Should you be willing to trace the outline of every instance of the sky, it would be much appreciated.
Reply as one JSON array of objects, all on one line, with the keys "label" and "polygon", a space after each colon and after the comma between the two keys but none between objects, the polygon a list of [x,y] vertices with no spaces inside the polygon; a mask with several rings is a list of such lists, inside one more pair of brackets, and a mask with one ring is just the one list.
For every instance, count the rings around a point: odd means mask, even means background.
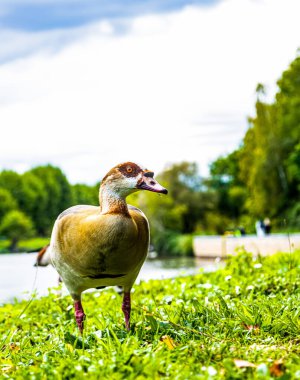
[{"label": "sky", "polygon": [[164,0],[0,0],[0,170],[11,169],[21,173],[37,165],[52,164],[60,167],[71,182],[93,184],[100,180],[110,168],[121,162],[134,161],[157,173],[172,163],[188,160],[198,163],[201,175],[206,176],[211,162],[221,155],[228,154],[239,146],[248,127],[247,118],[255,113],[255,90],[257,83],[264,83],[268,92],[267,100],[271,102],[276,90],[276,82],[294,58],[300,45],[300,0]]}]

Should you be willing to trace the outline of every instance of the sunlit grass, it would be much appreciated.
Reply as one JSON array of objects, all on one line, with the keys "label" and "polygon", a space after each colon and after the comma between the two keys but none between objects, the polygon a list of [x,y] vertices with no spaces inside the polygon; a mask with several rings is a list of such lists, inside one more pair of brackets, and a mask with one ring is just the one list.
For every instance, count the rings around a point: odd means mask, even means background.
[{"label": "sunlit grass", "polygon": [[9,252],[9,248],[10,244],[9,240],[5,239],[1,239],[0,242],[0,253]]},{"label": "sunlit grass", "polygon": [[25,240],[21,240],[18,245],[21,252],[23,250],[26,251],[30,251],[37,250],[43,247],[49,243],[50,242],[50,238],[41,237],[38,237],[34,238]]},{"label": "sunlit grass", "polygon": [[61,297],[54,290],[46,297],[33,301],[23,314],[19,317],[27,302],[3,306],[0,314],[1,352],[1,369],[3,378],[58,379],[84,378],[119,379],[159,379],[163,378],[182,379],[267,379],[276,378],[289,379],[300,378],[300,289],[300,262],[299,253],[277,255],[272,257],[253,260],[251,255],[243,252],[239,256],[229,260],[226,267],[214,273],[200,274],[196,276],[162,281],[150,281],[134,287],[132,311],[132,331],[128,334],[124,327],[121,309],[121,297],[112,289],[84,294],[83,302],[87,316],[86,327],[83,339],[78,336],[70,297]]},{"label": "sunlit grass", "polygon": [[[40,237],[30,238],[32,239],[21,240],[18,244],[18,251],[21,252],[35,251],[48,244],[50,240],[50,238]],[[9,248],[10,246],[10,241],[6,239],[2,239],[4,240],[0,240],[0,253],[7,253],[11,250]]]}]

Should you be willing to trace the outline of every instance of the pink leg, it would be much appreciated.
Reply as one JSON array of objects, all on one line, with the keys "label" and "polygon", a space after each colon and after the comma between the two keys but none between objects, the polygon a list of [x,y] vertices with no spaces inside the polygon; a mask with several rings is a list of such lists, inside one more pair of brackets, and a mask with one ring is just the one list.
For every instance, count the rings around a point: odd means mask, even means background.
[{"label": "pink leg", "polygon": [[124,292],[122,307],[122,311],[123,311],[125,318],[125,325],[127,330],[130,331],[130,319],[131,305],[130,292]]},{"label": "pink leg", "polygon": [[74,302],[75,310],[75,315],[76,321],[81,335],[83,333],[84,325],[85,316],[84,311],[82,306],[81,301],[76,301]]}]

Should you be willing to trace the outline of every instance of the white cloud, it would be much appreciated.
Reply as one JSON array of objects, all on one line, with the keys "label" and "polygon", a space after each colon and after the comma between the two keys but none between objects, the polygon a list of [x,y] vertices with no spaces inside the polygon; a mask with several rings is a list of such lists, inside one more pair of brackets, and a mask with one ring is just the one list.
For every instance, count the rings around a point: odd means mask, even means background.
[{"label": "white cloud", "polygon": [[[156,171],[161,170],[166,163],[184,160],[199,161],[202,172],[206,172],[208,162],[237,147],[246,129],[246,117],[253,112],[255,87],[258,82],[266,83],[274,92],[274,83],[294,57],[299,44],[300,26],[297,18],[300,8],[298,0],[267,0],[258,2],[249,0],[227,0],[217,6],[210,8],[189,7],[177,13],[138,17],[128,21],[126,34],[113,34],[114,24],[108,22],[80,29],[76,39],[54,51],[44,49],[31,56],[0,66],[0,123],[1,138],[0,167],[25,168],[35,164],[50,162],[61,166],[71,181],[96,182],[112,166],[121,161],[132,160],[140,162]],[[44,32],[41,41],[48,38]]]},{"label": "white cloud", "polygon": [[[87,26],[63,29],[55,29],[48,31],[41,31],[37,32],[29,31],[23,31],[4,28],[0,28],[0,36],[1,40],[0,49],[0,64],[9,63],[14,60],[25,59],[30,55],[32,55],[37,52],[42,52],[45,54],[54,54],[65,48],[65,46],[74,42],[75,41],[79,41],[86,36],[91,34],[104,36],[113,34],[115,30],[110,22],[104,20],[98,23],[92,23]],[[114,24],[118,27],[122,26],[127,23],[118,19]]]}]

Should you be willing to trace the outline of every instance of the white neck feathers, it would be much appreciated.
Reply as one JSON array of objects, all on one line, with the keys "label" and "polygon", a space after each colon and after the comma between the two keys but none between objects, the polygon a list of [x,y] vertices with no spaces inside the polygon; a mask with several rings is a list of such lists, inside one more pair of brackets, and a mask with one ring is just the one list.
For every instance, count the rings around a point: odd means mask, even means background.
[{"label": "white neck feathers", "polygon": [[100,186],[99,198],[100,204],[101,214],[120,214],[129,215],[128,209],[126,201],[126,196],[123,195],[118,192],[117,192],[104,184]]}]

